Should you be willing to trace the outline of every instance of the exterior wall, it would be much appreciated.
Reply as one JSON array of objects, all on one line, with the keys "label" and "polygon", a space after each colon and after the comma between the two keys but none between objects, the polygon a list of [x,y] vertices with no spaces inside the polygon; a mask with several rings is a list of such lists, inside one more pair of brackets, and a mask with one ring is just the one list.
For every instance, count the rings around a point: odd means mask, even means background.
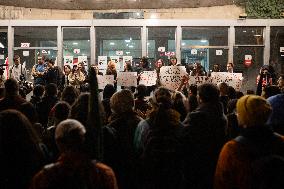
[{"label": "exterior wall", "polygon": [[[150,18],[169,19],[237,19],[242,12],[243,14],[244,9],[235,5],[228,5],[224,6],[207,7],[193,8],[184,8],[162,9],[144,9],[144,18],[146,19]],[[66,20],[81,19],[92,19],[94,10],[66,10],[44,9],[27,8],[8,6],[0,6],[0,19],[21,19],[25,20],[29,19],[34,20],[44,20],[48,19],[53,20],[59,19],[61,20],[68,19]],[[138,10],[99,10],[98,12],[133,12]]]}]

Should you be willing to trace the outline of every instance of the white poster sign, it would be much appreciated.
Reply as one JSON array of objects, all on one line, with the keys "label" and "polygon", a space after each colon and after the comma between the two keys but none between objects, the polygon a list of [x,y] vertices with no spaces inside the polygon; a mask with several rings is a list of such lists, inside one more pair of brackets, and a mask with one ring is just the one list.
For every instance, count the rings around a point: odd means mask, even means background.
[{"label": "white poster sign", "polygon": [[72,69],[73,65],[73,56],[64,56],[64,65],[70,65]]},{"label": "white poster sign", "polygon": [[196,55],[197,53],[197,49],[192,49],[191,52],[192,55]]},{"label": "white poster sign", "polygon": [[121,56],[123,55],[123,51],[116,51],[116,55]]},{"label": "white poster sign", "polygon": [[107,69],[107,56],[98,56],[98,67],[99,69],[103,69],[103,70]]},{"label": "white poster sign", "polygon": [[280,47],[280,52],[284,53],[284,47]]},{"label": "white poster sign", "polygon": [[252,60],[252,55],[245,55],[245,60]]},{"label": "white poster sign", "polygon": [[160,81],[162,85],[172,90],[177,90],[181,82],[183,76],[187,75],[186,68],[183,66],[162,66],[160,70]]},{"label": "white poster sign", "polygon": [[142,84],[146,86],[151,86],[156,85],[157,78],[157,74],[156,71],[143,71],[140,76],[139,84]]},{"label": "white poster sign", "polygon": [[23,55],[24,57],[28,57],[29,55],[29,51],[23,51]]},{"label": "white poster sign", "polygon": [[88,62],[87,56],[78,56],[78,63],[83,62],[85,66],[89,63]]},{"label": "white poster sign", "polygon": [[216,55],[218,56],[222,56],[223,54],[223,50],[216,50]]},{"label": "white poster sign", "polygon": [[100,89],[104,89],[107,84],[111,84],[114,85],[114,75],[97,75],[98,83],[99,90]]},{"label": "white poster sign", "polygon": [[80,49],[75,49],[72,51],[76,54],[79,54],[80,53]]},{"label": "white poster sign", "polygon": [[242,73],[236,73],[218,72],[213,72],[211,73],[212,81],[215,85],[216,84],[223,82],[227,83],[228,85],[234,87],[238,92],[241,88],[242,86],[242,82],[243,76],[242,78]]},{"label": "white poster sign", "polygon": [[137,72],[118,72],[117,77],[117,85],[122,86],[128,87],[132,86],[136,87],[137,85]]},{"label": "white poster sign", "polygon": [[0,54],[0,60],[4,60],[5,59],[3,54]]},{"label": "white poster sign", "polygon": [[23,48],[27,48],[30,47],[30,43],[21,43],[21,47]]},{"label": "white poster sign", "polygon": [[165,52],[165,47],[159,47],[158,50],[158,52]]}]

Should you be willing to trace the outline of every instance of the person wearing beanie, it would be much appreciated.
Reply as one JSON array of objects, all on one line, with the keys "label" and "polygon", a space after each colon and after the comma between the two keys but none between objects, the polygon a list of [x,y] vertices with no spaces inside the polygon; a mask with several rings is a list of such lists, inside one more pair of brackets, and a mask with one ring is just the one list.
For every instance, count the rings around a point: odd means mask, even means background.
[{"label": "person wearing beanie", "polygon": [[273,131],[266,123],[271,113],[272,109],[268,101],[262,97],[255,95],[247,95],[240,98],[237,103],[237,112],[239,125],[242,129],[240,136],[239,136],[225,144],[220,154],[215,174],[215,189],[238,188],[246,189],[254,187],[249,179],[253,170],[251,166],[257,159],[272,155],[276,155],[284,157],[284,137],[273,132]]},{"label": "person wearing beanie", "polygon": [[104,157],[105,163],[111,166],[116,174],[119,188],[129,189],[132,188],[137,188],[133,185],[136,184],[134,172],[137,166],[137,162],[134,151],[133,138],[134,140],[134,133],[138,124],[142,119],[134,111],[134,98],[132,94],[129,90],[124,89],[115,93],[114,93],[110,99],[110,105],[112,113],[110,118],[110,122],[104,129]]}]

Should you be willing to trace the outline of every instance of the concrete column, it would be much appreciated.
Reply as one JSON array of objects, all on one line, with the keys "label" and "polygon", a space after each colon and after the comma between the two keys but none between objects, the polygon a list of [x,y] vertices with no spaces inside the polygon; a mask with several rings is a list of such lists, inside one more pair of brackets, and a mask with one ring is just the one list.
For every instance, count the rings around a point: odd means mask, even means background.
[{"label": "concrete column", "polygon": [[63,31],[60,25],[59,27],[58,25],[57,30],[57,46],[58,50],[57,57],[57,65],[62,68],[63,68],[64,64],[63,66],[63,60],[62,62],[63,58]]},{"label": "concrete column", "polygon": [[181,26],[177,26],[176,33],[176,40],[175,38],[176,44],[176,54],[177,62],[180,63],[181,63],[181,48],[182,34],[182,30]]},{"label": "concrete column", "polygon": [[229,47],[228,58],[228,62],[230,62],[234,63],[233,60],[234,62],[233,58],[234,54],[233,54],[235,42],[235,30],[234,26],[230,26],[229,30],[228,41],[229,45],[228,43]]}]

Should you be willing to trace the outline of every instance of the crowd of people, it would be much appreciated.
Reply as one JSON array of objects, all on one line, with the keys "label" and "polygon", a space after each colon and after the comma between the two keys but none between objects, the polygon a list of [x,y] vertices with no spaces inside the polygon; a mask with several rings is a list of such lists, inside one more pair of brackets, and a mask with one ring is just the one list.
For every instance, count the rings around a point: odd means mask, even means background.
[{"label": "crowd of people", "polygon": [[[58,188],[118,189],[200,189],[227,189],[232,188],[252,189],[256,188],[271,189],[284,188],[284,113],[284,74],[276,81],[272,81],[271,85],[261,85],[262,95],[246,94],[237,91],[226,83],[216,85],[208,83],[197,86],[189,83],[187,77],[183,78],[178,89],[173,91],[159,85],[158,80],[156,86],[150,87],[139,85],[135,88],[117,90],[115,85],[107,84],[102,92],[104,97],[99,100],[98,109],[102,132],[103,159],[95,159],[86,145],[86,138],[91,135],[88,122],[90,115],[90,93],[88,83],[90,77],[84,68],[84,64],[79,64],[75,68],[65,65],[62,74],[51,59],[46,65],[41,57],[32,72],[35,83],[31,99],[27,100],[20,94],[19,80],[15,75],[5,81],[5,92],[0,97],[0,172],[0,188],[6,189],[11,188],[54,189]],[[206,74],[200,64],[196,64],[191,70],[190,75],[196,76]],[[140,72],[150,70],[146,59],[141,59]],[[117,74],[115,67],[110,61],[107,74]],[[163,64],[163,60],[159,59],[155,64],[157,73]],[[101,75],[96,64],[89,68],[94,69],[97,75]],[[125,66],[125,71],[132,71],[131,64]],[[173,57],[170,64],[176,65],[178,61]],[[233,64],[228,63],[228,71],[232,72]],[[263,80],[263,69],[259,80]],[[219,70],[216,64],[214,70]],[[147,97],[150,90],[151,96]]]}]

